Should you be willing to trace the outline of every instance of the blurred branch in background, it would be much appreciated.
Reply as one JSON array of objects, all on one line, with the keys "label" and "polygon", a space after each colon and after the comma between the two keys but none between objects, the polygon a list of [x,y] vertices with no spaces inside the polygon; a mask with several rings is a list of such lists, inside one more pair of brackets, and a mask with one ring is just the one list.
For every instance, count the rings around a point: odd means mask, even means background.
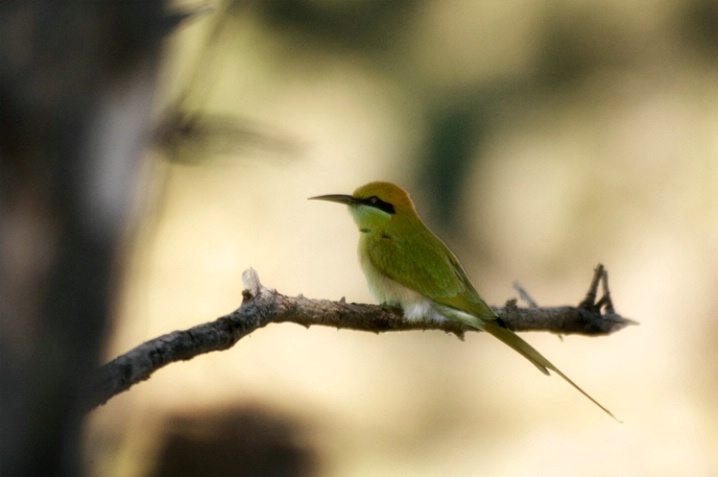
[{"label": "blurred branch in background", "polygon": [[166,111],[154,131],[155,145],[160,148],[170,162],[186,165],[197,165],[211,161],[216,155],[232,155],[244,148],[253,147],[281,154],[296,152],[301,147],[297,142],[286,138],[274,131],[270,131],[251,121],[231,116],[198,111],[189,111],[179,103]]},{"label": "blurred branch in background", "polygon": [[246,13],[252,2],[230,0],[210,7],[200,7],[194,16],[201,17],[207,14],[208,25],[204,25],[204,37],[200,40],[197,54],[183,78],[174,99],[162,113],[153,133],[153,143],[163,154],[164,158],[171,162],[186,165],[197,165],[212,161],[216,156],[241,157],[237,153],[246,148],[256,148],[281,154],[294,153],[302,146],[282,133],[262,125],[251,119],[239,117],[235,114],[213,112],[209,104],[212,97],[218,90],[217,85],[224,67],[237,61],[236,52],[229,47],[240,29],[236,23]]},{"label": "blurred branch in background", "polygon": [[[371,332],[422,330],[441,330],[462,337],[465,331],[477,331],[454,321],[434,322],[405,321],[401,309],[393,307],[309,299],[302,296],[288,297],[261,285],[255,270],[249,269],[242,275],[246,289],[243,293],[244,301],[239,309],[212,322],[202,324],[186,330],[172,332],[149,341],[110,362],[98,370],[96,379],[88,393],[88,408],[94,408],[149,377],[157,370],[173,362],[188,360],[205,353],[229,349],[245,336],[271,323],[291,322],[308,327],[316,325]],[[503,308],[494,308],[500,317],[513,331],[547,331],[564,334],[605,335],[615,332],[634,322],[615,313],[608,293],[607,276],[603,266],[598,265],[587,294],[578,307],[517,308],[515,301],[511,301]],[[603,287],[603,295],[596,301],[599,282]]]}]

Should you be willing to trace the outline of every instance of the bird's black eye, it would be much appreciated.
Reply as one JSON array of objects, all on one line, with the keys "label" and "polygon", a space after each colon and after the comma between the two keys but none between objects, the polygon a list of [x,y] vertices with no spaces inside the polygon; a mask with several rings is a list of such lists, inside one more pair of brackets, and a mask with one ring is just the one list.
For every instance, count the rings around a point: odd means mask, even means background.
[{"label": "bird's black eye", "polygon": [[372,205],[376,205],[379,201],[379,199],[375,196],[371,196],[373,197],[370,197],[369,201]]}]

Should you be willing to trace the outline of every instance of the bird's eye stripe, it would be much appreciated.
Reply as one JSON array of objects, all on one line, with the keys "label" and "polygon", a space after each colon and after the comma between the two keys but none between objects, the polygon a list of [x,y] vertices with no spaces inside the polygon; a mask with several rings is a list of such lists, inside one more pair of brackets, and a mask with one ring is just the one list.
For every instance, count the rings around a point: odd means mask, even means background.
[{"label": "bird's eye stripe", "polygon": [[394,206],[390,203],[386,202],[375,196],[372,196],[368,198],[359,201],[368,206],[376,208],[390,214],[395,214],[395,210]]}]

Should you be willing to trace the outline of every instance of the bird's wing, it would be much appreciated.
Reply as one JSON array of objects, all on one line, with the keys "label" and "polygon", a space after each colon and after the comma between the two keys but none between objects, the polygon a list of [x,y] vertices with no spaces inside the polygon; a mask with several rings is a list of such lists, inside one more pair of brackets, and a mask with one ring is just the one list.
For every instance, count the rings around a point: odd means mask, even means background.
[{"label": "bird's wing", "polygon": [[433,234],[418,234],[407,234],[402,240],[389,236],[375,237],[369,240],[382,240],[381,244],[368,247],[368,256],[374,266],[393,280],[439,303],[468,313],[486,320],[496,320],[496,314],[480,297],[467,277],[459,261],[442,241]]}]

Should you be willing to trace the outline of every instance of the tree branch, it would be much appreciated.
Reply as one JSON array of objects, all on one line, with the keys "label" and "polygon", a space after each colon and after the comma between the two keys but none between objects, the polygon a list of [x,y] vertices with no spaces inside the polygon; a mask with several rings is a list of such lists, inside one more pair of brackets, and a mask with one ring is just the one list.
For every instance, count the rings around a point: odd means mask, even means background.
[{"label": "tree branch", "polygon": [[[466,331],[477,331],[454,321],[434,322],[411,322],[404,320],[401,309],[384,305],[373,305],[310,299],[301,296],[289,297],[261,285],[257,273],[251,268],[243,273],[243,281],[246,288],[243,292],[243,303],[237,310],[212,322],[204,323],[183,331],[175,331],[146,342],[99,368],[88,386],[86,409],[91,409],[106,402],[114,396],[147,379],[157,370],[173,362],[191,359],[201,354],[230,348],[246,335],[271,323],[291,322],[308,327],[315,325],[362,331],[379,332],[416,330],[441,330],[462,337]],[[546,331],[563,334],[608,335],[634,322],[614,312],[608,289],[607,274],[603,266],[598,265],[586,296],[578,306],[519,308],[512,299],[503,307],[493,308],[499,316],[513,331]],[[596,300],[599,283],[603,286],[601,299]]]}]

